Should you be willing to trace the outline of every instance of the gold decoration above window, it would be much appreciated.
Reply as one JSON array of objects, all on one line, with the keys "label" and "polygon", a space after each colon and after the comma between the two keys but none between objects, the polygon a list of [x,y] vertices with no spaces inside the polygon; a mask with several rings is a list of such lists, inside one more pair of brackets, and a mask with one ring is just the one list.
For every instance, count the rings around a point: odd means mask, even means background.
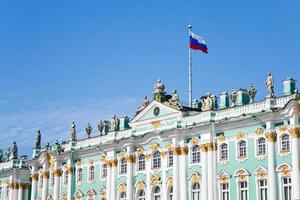
[{"label": "gold decoration above window", "polygon": [[135,158],[134,155],[128,155],[126,158],[127,162],[130,163],[134,163],[135,162]]},{"label": "gold decoration above window", "polygon": [[145,186],[143,182],[141,181],[139,181],[136,185],[137,192],[139,190],[144,190]]},{"label": "gold decoration above window", "polygon": [[228,175],[222,175],[218,177],[218,178],[221,184],[222,183],[228,183],[230,178]]},{"label": "gold decoration above window", "polygon": [[256,131],[256,135],[258,136],[262,136],[264,134],[264,130],[261,128],[257,128]]},{"label": "gold decoration above window", "polygon": [[223,142],[227,139],[226,138],[224,134],[223,134],[218,137],[218,141]]},{"label": "gold decoration above window", "polygon": [[67,200],[67,195],[65,194],[63,194],[62,198],[63,200]]},{"label": "gold decoration above window", "polygon": [[193,137],[190,141],[190,144],[193,145],[198,145],[199,142],[198,139],[197,139]]},{"label": "gold decoration above window", "polygon": [[107,160],[106,156],[101,156],[100,161],[105,162],[106,162],[106,158]]},{"label": "gold decoration above window", "polygon": [[79,167],[80,165],[81,167],[81,161],[79,160],[77,160],[75,165]]},{"label": "gold decoration above window", "polygon": [[300,133],[299,128],[293,128],[289,129],[289,134],[290,134],[292,138],[300,138]]},{"label": "gold decoration above window", "polygon": [[100,197],[103,198],[106,196],[106,191],[104,189],[100,191]]},{"label": "gold decoration above window", "polygon": [[150,180],[150,184],[153,185],[157,185],[161,184],[161,179],[158,175],[154,175],[152,176],[151,176]]},{"label": "gold decoration above window", "polygon": [[145,154],[145,157],[147,161],[150,160],[152,155],[150,154]]},{"label": "gold decoration above window", "polygon": [[90,160],[88,161],[89,165],[93,165],[94,164],[94,160]]},{"label": "gold decoration above window", "polygon": [[126,157],[126,154],[125,150],[123,150],[119,152],[118,156],[122,158]]},{"label": "gold decoration above window", "polygon": [[169,177],[167,180],[167,184],[168,186],[172,186],[173,184],[173,177]]},{"label": "gold decoration above window", "polygon": [[206,144],[201,144],[200,147],[201,152],[207,152],[207,148]]},{"label": "gold decoration above window", "polygon": [[236,140],[244,139],[246,137],[245,133],[241,132],[238,132],[236,136]]},{"label": "gold decoration above window", "polygon": [[163,152],[159,152],[161,153],[161,156],[164,160],[166,158],[167,154],[167,152],[165,151],[161,151]]},{"label": "gold decoration above window", "polygon": [[281,132],[286,132],[287,130],[287,126],[283,125],[279,126],[278,130]]},{"label": "gold decoration above window", "polygon": [[125,183],[121,183],[119,186],[119,192],[126,192],[126,184]]},{"label": "gold decoration above window", "polygon": [[238,177],[238,181],[246,181],[247,177],[247,174],[245,170],[239,170],[236,174],[237,179]]},{"label": "gold decoration above window", "polygon": [[173,143],[172,142],[168,142],[167,145],[166,145],[168,149],[170,149],[174,147]]},{"label": "gold decoration above window", "polygon": [[267,132],[269,133],[265,133],[265,137],[267,138],[267,141],[271,142],[275,142],[277,139],[277,134],[274,132]]},{"label": "gold decoration above window", "polygon": [[290,176],[291,176],[290,171],[290,170],[289,166],[285,165],[283,165],[278,169],[281,173],[281,176],[285,177]]},{"label": "gold decoration above window", "polygon": [[158,143],[153,143],[151,146],[152,151],[158,150],[160,147]]},{"label": "gold decoration above window", "polygon": [[199,182],[200,179],[198,174],[197,173],[193,173],[191,176],[191,180],[192,184],[196,183],[200,183]]},{"label": "gold decoration above window", "polygon": [[155,129],[160,127],[160,121],[158,120],[151,122],[152,127],[155,128]]},{"label": "gold decoration above window", "polygon": [[140,146],[138,147],[136,147],[136,153],[140,154],[144,153],[144,149]]},{"label": "gold decoration above window", "polygon": [[259,179],[266,179],[267,178],[267,174],[263,171],[260,171],[256,174],[258,180]]}]

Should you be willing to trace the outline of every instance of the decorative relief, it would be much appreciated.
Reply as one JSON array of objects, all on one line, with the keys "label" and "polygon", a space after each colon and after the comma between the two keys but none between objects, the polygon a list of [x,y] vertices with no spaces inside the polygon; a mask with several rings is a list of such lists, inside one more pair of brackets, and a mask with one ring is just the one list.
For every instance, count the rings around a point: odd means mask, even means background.
[{"label": "decorative relief", "polygon": [[227,139],[226,138],[224,134],[220,134],[222,135],[218,136],[217,140],[218,138],[218,141],[223,142]]},{"label": "decorative relief", "polygon": [[141,181],[139,181],[136,185],[136,187],[137,191],[142,190],[144,190],[145,186],[145,184]]},{"label": "decorative relief", "polygon": [[197,183],[201,182],[200,181],[200,178],[198,174],[197,173],[193,173],[191,176],[191,180],[192,184]]},{"label": "decorative relief", "polygon": [[105,162],[106,162],[106,158],[107,160],[106,156],[101,156],[100,161]]},{"label": "decorative relief", "polygon": [[160,147],[158,143],[153,143],[151,146],[152,151],[158,150]]},{"label": "decorative relief", "polygon": [[248,159],[247,156],[240,156],[236,159],[240,162],[243,162],[247,160]]},{"label": "decorative relief", "polygon": [[111,159],[113,160],[108,160],[107,163],[108,167],[116,167],[118,162],[117,159]]},{"label": "decorative relief", "polygon": [[119,152],[118,156],[122,158],[125,158],[126,157],[126,153],[125,150],[123,150]]},{"label": "decorative relief", "polygon": [[227,175],[222,175],[218,177],[218,181],[219,180],[221,184],[226,183],[228,183],[230,179],[231,178]]},{"label": "decorative relief", "polygon": [[257,128],[255,132],[257,136],[262,136],[264,134],[264,130],[261,128]]},{"label": "decorative relief", "polygon": [[238,132],[236,136],[236,140],[245,139],[246,138],[246,134],[242,132]]},{"label": "decorative relief", "polygon": [[100,197],[102,198],[106,197],[106,192],[103,188],[100,192]]},{"label": "decorative relief", "polygon": [[228,159],[220,159],[219,162],[219,164],[223,166],[228,164],[229,160],[228,162]]},{"label": "decorative relief", "polygon": [[279,126],[278,130],[280,131],[278,132],[282,132],[280,133],[285,132],[287,131],[287,126],[283,125],[282,125],[280,126]]},{"label": "decorative relief", "polygon": [[121,183],[119,186],[119,192],[126,192],[126,184],[125,183]]},{"label": "decorative relief", "polygon": [[198,145],[199,143],[198,139],[197,139],[194,137],[189,141],[191,145]]},{"label": "decorative relief", "polygon": [[70,166],[68,166],[67,169],[68,174],[72,174],[73,168]]},{"label": "decorative relief", "polygon": [[262,160],[266,159],[267,155],[265,154],[261,155],[257,155],[256,157],[258,160]]},{"label": "decorative relief", "polygon": [[89,160],[88,163],[90,165],[94,165],[94,160]]},{"label": "decorative relief", "polygon": [[151,122],[152,127],[155,129],[159,128],[160,126],[160,121],[158,120]]},{"label": "decorative relief", "polygon": [[167,156],[167,152],[165,151],[161,151],[163,152],[159,152],[161,153],[161,156],[164,160]]},{"label": "decorative relief", "polygon": [[246,181],[248,175],[247,175],[246,171],[242,169],[243,170],[239,170],[236,174],[236,178],[237,176],[238,181]]},{"label": "decorative relief", "polygon": [[144,153],[144,149],[140,146],[138,147],[136,147],[136,153],[140,154]]},{"label": "decorative relief", "polygon": [[214,151],[217,147],[218,146],[213,143],[207,143],[206,145],[205,143],[207,151]]},{"label": "decorative relief", "polygon": [[57,168],[53,170],[54,176],[56,177],[60,177],[62,174],[62,170],[58,168]]},{"label": "decorative relief", "polygon": [[38,179],[38,174],[36,173],[32,173],[31,176],[30,176],[32,181],[37,181]]},{"label": "decorative relief", "polygon": [[207,148],[206,144],[201,144],[200,146],[200,150],[203,152],[207,152]]},{"label": "decorative relief", "polygon": [[50,172],[48,171],[43,171],[42,175],[44,179],[49,179]]},{"label": "decorative relief", "polygon": [[134,163],[135,162],[135,158],[134,155],[128,155],[126,158],[127,162],[130,163]]},{"label": "decorative relief", "polygon": [[167,184],[168,186],[172,186],[173,184],[173,177],[169,177],[167,180]]},{"label": "decorative relief", "polygon": [[282,165],[278,170],[280,173],[281,171],[281,176],[286,177],[287,176],[291,176],[290,171],[290,170],[289,166],[285,165]]},{"label": "decorative relief", "polygon": [[94,200],[95,191],[91,189],[87,192],[87,200]]},{"label": "decorative relief", "polygon": [[300,133],[299,128],[292,128],[288,130],[288,131],[292,138],[300,138]]},{"label": "decorative relief", "polygon": [[166,145],[168,149],[170,149],[174,147],[173,143],[172,142],[168,142],[167,145]]},{"label": "decorative relief", "polygon": [[267,174],[263,171],[260,171],[256,174],[258,180],[259,179],[266,179],[267,178]]},{"label": "decorative relief", "polygon": [[265,137],[266,137],[268,142],[275,142],[277,140],[277,136],[276,132],[267,132],[266,134],[265,132]]},{"label": "decorative relief", "polygon": [[145,154],[145,158],[148,162],[150,160],[152,155],[150,154]]},{"label": "decorative relief", "polygon": [[188,147],[180,147],[179,150],[179,155],[187,155],[188,153]]},{"label": "decorative relief", "polygon": [[152,175],[150,179],[150,184],[153,185],[157,185],[161,184],[161,178],[157,175]]}]

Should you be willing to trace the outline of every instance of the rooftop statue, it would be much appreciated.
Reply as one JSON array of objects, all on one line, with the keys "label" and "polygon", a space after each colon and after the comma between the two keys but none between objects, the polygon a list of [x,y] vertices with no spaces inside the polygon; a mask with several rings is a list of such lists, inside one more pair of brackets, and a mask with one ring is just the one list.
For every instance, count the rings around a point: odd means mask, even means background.
[{"label": "rooftop statue", "polygon": [[236,106],[236,102],[238,95],[237,91],[233,88],[230,94],[230,98],[232,102],[232,106]]},{"label": "rooftop statue", "polygon": [[143,109],[149,105],[149,101],[147,97],[148,96],[144,96],[144,99],[141,105],[137,110],[137,113],[141,112]]},{"label": "rooftop statue", "polygon": [[100,133],[100,135],[103,135],[104,125],[105,127],[103,120],[100,120],[99,124],[98,125],[98,129]]},{"label": "rooftop statue", "polygon": [[110,131],[117,131],[119,126],[119,119],[115,116],[117,115],[113,115],[110,121]]},{"label": "rooftop statue", "polygon": [[10,158],[11,152],[10,147],[8,147],[5,153],[6,159],[7,162]]},{"label": "rooftop statue", "polygon": [[92,128],[90,124],[89,122],[86,128],[86,133],[88,137],[89,138],[90,138],[92,130]]},{"label": "rooftop statue", "polygon": [[274,92],[274,82],[272,76],[270,72],[268,72],[268,75],[266,80],[265,83],[268,93],[268,96],[266,97],[275,97]]},{"label": "rooftop statue", "polygon": [[59,144],[58,140],[56,140],[55,145],[56,152],[59,154],[62,152],[63,152],[62,146],[63,145]]},{"label": "rooftop statue", "polygon": [[39,149],[41,148],[41,135],[40,130],[38,130],[36,136],[36,147],[34,148]]},{"label": "rooftop statue", "polygon": [[164,93],[165,86],[162,82],[161,84],[161,80],[158,80],[156,84],[154,86],[154,93]]},{"label": "rooftop statue", "polygon": [[0,162],[2,162],[3,156],[3,151],[4,150],[0,149]]},{"label": "rooftop statue", "polygon": [[18,159],[18,148],[16,143],[14,140],[13,147],[13,159]]},{"label": "rooftop statue", "polygon": [[76,134],[76,126],[75,122],[73,122],[70,129],[71,136],[71,140],[74,141],[78,140],[77,139]]},{"label": "rooftop statue", "polygon": [[256,95],[257,91],[253,85],[251,82],[250,87],[248,90],[248,91],[250,98],[250,102],[248,103],[253,103],[254,101],[254,99]]},{"label": "rooftop statue", "polygon": [[201,100],[202,105],[201,107],[202,111],[212,110],[215,109],[216,105],[215,106],[216,101],[216,97],[209,92],[208,91],[207,95],[201,98],[202,102]]},{"label": "rooftop statue", "polygon": [[178,93],[177,95],[177,90],[175,89],[173,90],[173,94],[171,98],[172,99],[169,99],[170,104],[176,107],[181,108],[182,108],[179,98]]},{"label": "rooftop statue", "polygon": [[50,150],[50,143],[48,141],[45,146],[46,151],[47,150]]}]

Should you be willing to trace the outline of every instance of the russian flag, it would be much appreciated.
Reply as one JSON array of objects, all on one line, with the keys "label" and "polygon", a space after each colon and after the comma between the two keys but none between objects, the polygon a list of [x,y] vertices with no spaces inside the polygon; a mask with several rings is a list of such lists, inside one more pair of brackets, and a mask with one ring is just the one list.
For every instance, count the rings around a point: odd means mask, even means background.
[{"label": "russian flag", "polygon": [[197,35],[192,32],[190,32],[190,48],[194,50],[198,50],[202,51],[202,52],[207,54],[208,52],[207,44],[206,43],[203,38]]}]

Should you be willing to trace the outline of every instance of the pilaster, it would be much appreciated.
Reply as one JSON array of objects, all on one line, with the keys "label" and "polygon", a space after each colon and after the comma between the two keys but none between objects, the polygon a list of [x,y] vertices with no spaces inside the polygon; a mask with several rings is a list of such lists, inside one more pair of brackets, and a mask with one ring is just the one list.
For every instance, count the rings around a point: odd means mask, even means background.
[{"label": "pilaster", "polygon": [[31,200],[36,200],[37,188],[38,175],[37,172],[37,166],[33,166],[31,172]]},{"label": "pilaster", "polygon": [[201,154],[201,159],[202,175],[202,181],[201,198],[203,200],[207,200],[207,194],[208,190],[207,181],[208,176],[207,171],[208,173],[207,168],[207,149],[205,144],[201,144],[200,146]]}]

